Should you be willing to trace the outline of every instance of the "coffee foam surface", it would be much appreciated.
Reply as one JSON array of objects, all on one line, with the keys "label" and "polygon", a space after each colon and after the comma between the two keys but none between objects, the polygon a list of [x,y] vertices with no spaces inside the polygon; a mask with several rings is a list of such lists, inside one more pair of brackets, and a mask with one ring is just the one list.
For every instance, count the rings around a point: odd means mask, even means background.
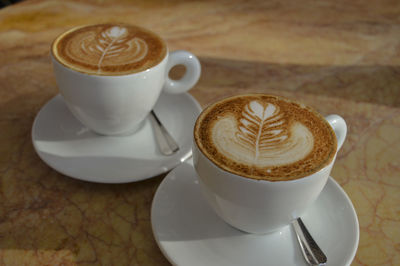
[{"label": "coffee foam surface", "polygon": [[120,24],[102,24],[98,25],[90,25],[68,31],[57,38],[52,45],[52,53],[57,60],[64,65],[77,71],[89,74],[104,75],[123,75],[143,71],[156,65],[164,59],[166,55],[167,49],[164,41],[155,34],[150,31],[136,26]]},{"label": "coffee foam surface", "polygon": [[200,150],[212,161],[225,170],[243,176],[255,179],[261,179],[273,181],[291,180],[303,177],[319,170],[331,162],[334,157],[337,146],[336,137],[333,130],[323,117],[310,108],[286,99],[274,96],[258,94],[251,94],[237,96],[220,101],[206,108],[198,118],[195,128],[195,141]]}]

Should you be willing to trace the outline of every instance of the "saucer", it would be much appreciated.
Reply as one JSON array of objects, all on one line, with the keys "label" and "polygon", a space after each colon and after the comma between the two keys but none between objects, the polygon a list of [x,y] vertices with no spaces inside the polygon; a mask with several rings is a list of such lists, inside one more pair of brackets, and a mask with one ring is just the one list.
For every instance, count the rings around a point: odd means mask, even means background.
[{"label": "saucer", "polygon": [[[192,163],[188,161],[176,168],[167,175],[160,185],[153,200],[151,214],[152,227],[155,238],[161,250],[167,259],[174,265],[216,265],[220,266],[229,265],[307,265],[302,255],[293,228],[287,226],[276,232],[264,235],[249,234],[235,229],[220,219],[203,199]],[[330,177],[324,189],[317,200],[306,212],[301,218],[318,244],[328,257],[328,265],[349,265],[355,256],[359,239],[359,225],[353,205],[343,189]]]},{"label": "saucer", "polygon": [[128,136],[103,136],[95,134],[77,120],[69,111],[61,95],[57,95],[42,107],[35,119],[32,130],[32,140],[34,148],[42,160],[51,167],[62,174],[78,179],[92,182],[109,183],[122,183],[143,180],[167,172],[191,156],[192,138],[192,131],[195,121],[201,110],[199,103],[188,93],[180,94],[162,94],[154,108],[155,113],[179,145],[180,149],[176,154],[169,156],[162,155],[155,141],[152,126],[148,118],[144,121],[143,125],[135,134]]}]

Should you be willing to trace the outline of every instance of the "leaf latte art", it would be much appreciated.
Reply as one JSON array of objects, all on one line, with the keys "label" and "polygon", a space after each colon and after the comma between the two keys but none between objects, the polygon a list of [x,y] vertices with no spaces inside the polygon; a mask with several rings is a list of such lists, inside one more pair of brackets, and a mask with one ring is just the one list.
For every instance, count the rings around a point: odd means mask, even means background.
[{"label": "leaf latte art", "polygon": [[126,25],[100,24],[74,29],[58,37],[53,44],[52,52],[56,59],[61,63],[75,70],[89,74],[108,75],[119,75],[133,73],[147,69],[159,63],[166,56],[166,47],[164,43],[158,36],[151,32],[135,26]]},{"label": "leaf latte art", "polygon": [[196,122],[195,133],[195,141],[199,148],[206,156],[224,169],[240,175],[256,179],[265,179],[273,181],[297,179],[321,168],[332,160],[336,150],[336,138],[329,124],[317,113],[311,109],[291,101],[273,96],[251,94],[247,95],[232,97],[217,103],[205,109]]},{"label": "leaf latte art", "polygon": [[256,165],[261,167],[270,166],[277,166],[295,162],[305,157],[313,149],[313,137],[310,131],[300,123],[297,122],[288,127],[287,122],[277,106],[268,103],[264,106],[257,101],[252,101],[244,107],[241,118],[237,121],[234,116],[228,116],[216,122],[214,126],[212,136],[214,143],[219,150],[228,157],[242,163]]},{"label": "leaf latte art", "polygon": [[123,56],[126,63],[134,63],[143,59],[148,54],[148,47],[146,43],[143,39],[135,37],[130,39],[127,35],[127,28],[115,26],[102,32],[97,36],[91,36],[91,34],[82,40],[81,45],[82,52],[89,55],[94,58],[98,58],[97,67],[97,72],[101,72],[102,64],[106,62],[114,57]]}]

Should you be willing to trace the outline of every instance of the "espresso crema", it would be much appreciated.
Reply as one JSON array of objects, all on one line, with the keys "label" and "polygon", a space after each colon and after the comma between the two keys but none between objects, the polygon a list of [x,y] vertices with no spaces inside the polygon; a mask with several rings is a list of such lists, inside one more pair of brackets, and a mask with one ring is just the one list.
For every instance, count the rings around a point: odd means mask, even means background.
[{"label": "espresso crema", "polygon": [[165,42],[153,32],[137,26],[122,24],[98,24],[75,28],[62,34],[53,42],[52,49],[52,53],[55,59],[62,64],[67,67],[80,72],[88,74],[103,75],[124,75],[143,71],[156,65],[162,61],[166,56],[167,50]]},{"label": "espresso crema", "polygon": [[196,122],[194,132],[194,136],[196,144],[204,155],[221,168],[232,173],[249,178],[260,180],[279,181],[292,180],[307,176],[323,168],[333,160],[337,149],[337,140],[333,130],[323,117],[311,108],[287,99],[275,96],[260,94],[249,94],[232,97],[222,100],[209,106],[201,113]]}]

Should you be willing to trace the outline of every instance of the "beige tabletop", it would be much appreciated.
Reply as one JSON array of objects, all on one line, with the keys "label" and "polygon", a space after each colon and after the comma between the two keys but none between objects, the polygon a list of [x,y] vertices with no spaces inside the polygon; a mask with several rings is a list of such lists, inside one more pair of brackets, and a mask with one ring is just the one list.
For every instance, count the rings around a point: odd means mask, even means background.
[{"label": "beige tabletop", "polygon": [[341,115],[348,123],[349,131],[331,175],[345,190],[354,204],[360,224],[360,241],[353,265],[400,265],[400,1],[353,1],[315,0],[297,1],[285,0],[273,1],[164,1],[160,0],[142,1],[119,0],[49,1],[26,1],[0,10],[0,265],[58,265],[169,265],[157,246],[152,234],[150,219],[150,208],[155,191],[165,175],[139,182],[120,185],[96,184],[75,180],[58,173],[43,162],[34,151],[31,140],[31,130],[34,117],[43,105],[58,93],[49,56],[49,48],[52,41],[58,34],[76,25],[103,22],[124,22],[141,25],[151,29],[165,38],[171,50],[181,49],[190,50],[200,58],[203,70],[200,82],[189,92],[204,106],[218,98],[246,92],[261,92],[281,95],[300,100],[314,107],[324,115],[334,113]]}]

